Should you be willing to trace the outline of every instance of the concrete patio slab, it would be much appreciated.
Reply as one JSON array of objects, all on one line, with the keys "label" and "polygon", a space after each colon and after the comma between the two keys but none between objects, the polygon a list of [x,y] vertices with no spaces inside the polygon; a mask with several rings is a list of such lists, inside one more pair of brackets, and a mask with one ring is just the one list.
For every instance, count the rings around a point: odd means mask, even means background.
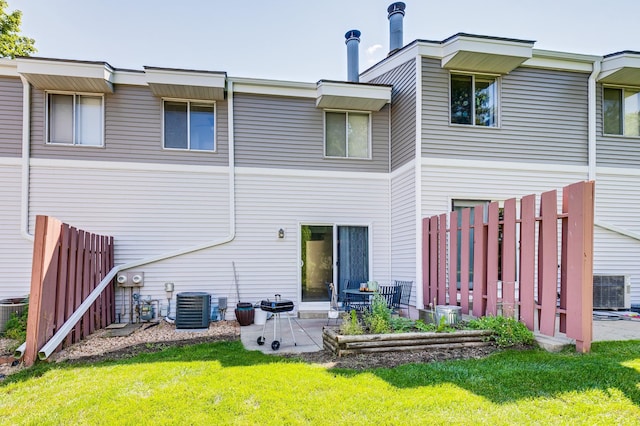
[{"label": "concrete patio slab", "polygon": [[[322,350],[322,328],[328,323],[326,318],[303,319],[292,316],[291,321],[297,345],[294,345],[286,317],[282,315],[279,334],[280,348],[275,351],[270,347],[273,340],[273,318],[267,320],[265,330],[265,345],[258,345],[257,341],[258,337],[262,336],[263,326],[254,324],[241,327],[241,340],[245,348],[249,350],[259,350],[267,354],[313,352]],[[593,323],[593,341],[630,340],[640,340],[640,319],[599,320],[595,319]],[[541,340],[541,347],[549,346],[549,350],[559,350],[563,347],[575,344],[571,340],[560,335],[553,338],[546,337]],[[334,319],[330,323],[334,325]]]}]

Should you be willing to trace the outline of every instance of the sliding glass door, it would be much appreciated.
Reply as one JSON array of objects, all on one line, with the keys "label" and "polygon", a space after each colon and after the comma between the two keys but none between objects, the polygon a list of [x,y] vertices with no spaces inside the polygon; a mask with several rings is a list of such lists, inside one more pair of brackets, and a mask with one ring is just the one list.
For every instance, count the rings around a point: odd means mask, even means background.
[{"label": "sliding glass door", "polygon": [[347,280],[357,283],[364,282],[369,279],[369,247],[368,226],[308,225],[301,225],[301,270],[302,302],[324,302],[330,299],[329,283],[338,283],[338,292],[346,287]]}]

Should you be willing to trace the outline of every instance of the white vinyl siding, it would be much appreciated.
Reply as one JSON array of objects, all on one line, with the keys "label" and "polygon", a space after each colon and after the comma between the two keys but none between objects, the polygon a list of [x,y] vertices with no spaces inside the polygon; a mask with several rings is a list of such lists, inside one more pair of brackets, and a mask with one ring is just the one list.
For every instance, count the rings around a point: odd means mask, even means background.
[{"label": "white vinyl siding", "polygon": [[22,236],[21,231],[21,174],[22,168],[18,165],[5,164],[0,157],[0,199],[0,219],[2,223],[0,230],[0,268],[2,280],[0,287],[0,299],[22,297],[29,295],[31,274],[33,243]]},{"label": "white vinyl siding", "polygon": [[520,67],[500,78],[500,129],[490,129],[480,126],[450,125],[448,91],[449,72],[441,68],[441,61],[430,58],[422,58],[422,157],[434,158],[483,159],[491,161],[505,161],[586,165],[588,156],[588,115],[587,84],[589,74]]},{"label": "white vinyl siding", "polygon": [[[418,238],[416,230],[416,208],[415,170],[413,166],[408,166],[394,173],[391,180],[391,199],[392,203],[391,214],[391,238],[392,280],[410,280],[417,284],[416,276],[416,239]],[[415,288],[411,296],[413,305],[415,303]]]},{"label": "white vinyl siding", "polygon": [[103,95],[98,95],[47,93],[47,144],[57,144],[91,146],[103,146],[104,112]]},{"label": "white vinyl siding", "polygon": [[371,158],[368,162],[360,159],[324,157],[324,110],[316,108],[314,99],[243,94],[235,93],[234,98],[234,122],[236,166],[248,167],[334,171],[389,172],[389,117],[390,105],[387,105],[377,112],[371,113]]},{"label": "white vinyl siding", "polygon": [[379,84],[392,84],[391,117],[391,170],[395,170],[415,158],[416,144],[415,140],[417,123],[416,112],[416,61],[412,59],[387,73],[373,80],[372,83]]},{"label": "white vinyl siding", "polygon": [[32,88],[31,152],[32,158],[68,159],[113,162],[147,163],[226,166],[228,162],[228,101],[216,101],[216,151],[162,150],[162,100],[154,96],[148,87],[125,85],[119,85],[114,93],[105,95],[105,144],[96,157],[96,151],[79,149],[72,145],[54,145],[41,143],[46,137],[45,114],[45,92]]},{"label": "white vinyl siding", "polygon": [[631,279],[631,303],[640,305],[640,249],[640,241],[596,226],[600,223],[613,226],[640,235],[640,217],[636,212],[640,211],[640,176],[636,170],[629,170],[628,174],[622,169],[615,173],[599,170],[595,187],[596,193],[596,220],[594,250],[594,273],[601,274],[630,275]]},{"label": "white vinyl siding", "polygon": [[13,157],[18,157],[21,155],[22,141],[22,103],[23,89],[21,81],[19,78],[0,77],[0,91],[1,95],[0,110],[0,150],[0,156]]}]

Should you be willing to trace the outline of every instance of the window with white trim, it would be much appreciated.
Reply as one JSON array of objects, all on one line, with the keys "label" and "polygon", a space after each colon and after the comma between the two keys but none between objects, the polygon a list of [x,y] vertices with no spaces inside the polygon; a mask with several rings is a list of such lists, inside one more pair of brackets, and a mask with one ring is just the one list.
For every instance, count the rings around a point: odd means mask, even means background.
[{"label": "window with white trim", "polygon": [[640,136],[640,89],[622,88],[611,88],[605,87],[603,90],[603,133],[609,135]]},{"label": "window with white trim", "polygon": [[498,78],[494,76],[465,74],[458,74],[452,73],[450,76],[450,120],[451,124],[457,124],[481,126],[486,127],[498,127]]},{"label": "window with white trim", "polygon": [[89,146],[103,146],[104,99],[102,95],[47,93],[47,143]]},{"label": "window with white trim", "polygon": [[164,116],[164,148],[169,149],[191,150],[198,151],[215,151],[215,103],[210,103],[190,101],[185,101],[163,100]]},{"label": "window with white trim", "polygon": [[371,155],[370,142],[370,113],[366,112],[325,111],[325,156],[332,157],[369,159]]}]

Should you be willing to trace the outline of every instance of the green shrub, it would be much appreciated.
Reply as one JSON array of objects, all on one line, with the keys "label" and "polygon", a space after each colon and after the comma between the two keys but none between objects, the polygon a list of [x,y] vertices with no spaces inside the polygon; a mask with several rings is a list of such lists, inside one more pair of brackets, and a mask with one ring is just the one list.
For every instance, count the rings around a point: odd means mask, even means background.
[{"label": "green shrub", "polygon": [[345,335],[359,335],[364,333],[363,328],[358,318],[355,310],[351,310],[349,313],[345,313],[342,318],[342,322],[339,329],[339,333]]},{"label": "green shrub", "polygon": [[364,322],[370,333],[375,334],[383,334],[391,332],[391,311],[387,306],[386,300],[379,293],[375,293],[371,305],[371,310],[364,313]]},{"label": "green shrub", "polygon": [[399,317],[392,317],[390,320],[390,326],[393,332],[398,333],[409,332],[414,326],[414,321],[409,318]]},{"label": "green shrub", "polygon": [[24,309],[21,314],[12,313],[9,319],[6,324],[6,329],[3,335],[7,338],[16,340],[21,343],[26,341],[27,318],[28,310],[28,304]]},{"label": "green shrub", "polygon": [[491,330],[494,334],[491,338],[501,347],[507,347],[519,345],[531,345],[534,341],[534,335],[523,323],[519,322],[512,318],[508,318],[500,316],[485,316],[469,321],[468,328],[475,329]]}]

